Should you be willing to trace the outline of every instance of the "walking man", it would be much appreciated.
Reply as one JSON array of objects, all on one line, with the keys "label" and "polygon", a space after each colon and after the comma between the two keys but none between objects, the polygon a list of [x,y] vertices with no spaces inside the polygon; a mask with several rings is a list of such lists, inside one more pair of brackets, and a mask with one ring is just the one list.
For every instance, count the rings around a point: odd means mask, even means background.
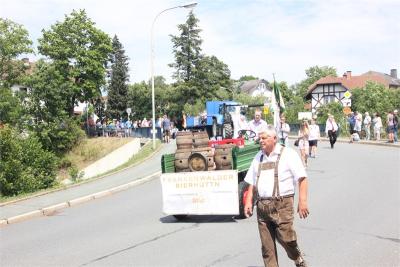
[{"label": "walking man", "polygon": [[288,123],[286,123],[286,119],[283,115],[282,117],[281,115],[280,122],[277,127],[277,130],[279,138],[279,143],[287,147],[288,147],[289,143],[288,140],[288,136],[290,132],[290,127]]},{"label": "walking man", "polygon": [[170,121],[166,114],[163,117],[162,123],[162,127],[164,136],[164,141],[165,143],[169,143],[170,141],[171,122]]},{"label": "walking man", "polygon": [[328,120],[327,119],[325,130],[326,134],[329,138],[331,149],[333,149],[337,138],[337,134],[338,126],[334,119],[334,117],[333,115],[329,115]]},{"label": "walking man", "polygon": [[298,246],[296,233],[293,226],[294,214],[294,201],[295,185],[299,184],[299,198],[297,211],[299,214],[300,218],[306,218],[309,214],[307,199],[308,184],[306,171],[297,152],[290,148],[285,147],[277,143],[277,136],[276,131],[273,126],[269,125],[266,130],[260,133],[260,143],[261,149],[257,154],[252,162],[244,180],[250,185],[244,208],[244,212],[248,218],[253,213],[253,193],[257,200],[256,205],[258,226],[262,245],[262,255],[265,266],[272,267],[278,266],[278,262],[276,246],[276,239],[285,249],[289,258],[293,260],[297,266],[307,266]]}]

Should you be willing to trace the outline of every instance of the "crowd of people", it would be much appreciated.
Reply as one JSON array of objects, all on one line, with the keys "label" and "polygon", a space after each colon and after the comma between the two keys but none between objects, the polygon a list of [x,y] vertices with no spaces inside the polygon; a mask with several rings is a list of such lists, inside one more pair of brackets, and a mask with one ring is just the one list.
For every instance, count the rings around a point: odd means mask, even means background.
[{"label": "crowd of people", "polygon": [[[116,119],[102,120],[98,119],[95,125],[98,131],[98,135],[109,136],[115,136],[126,137],[131,136],[132,131],[139,128],[152,128],[152,120],[145,117],[141,120],[137,120],[123,119]],[[178,131],[173,122],[169,119],[166,114],[156,120],[155,128],[160,128],[163,137],[163,141],[168,143],[170,140],[170,138],[175,138],[176,131]],[[93,127],[94,125],[89,123],[90,127]]]},{"label": "crowd of people", "polygon": [[[348,121],[350,132],[350,142],[358,141],[362,139],[369,140],[381,140],[381,136],[383,125],[382,119],[379,113],[374,113],[372,119],[367,111],[363,119],[361,112],[351,112],[348,116]],[[308,158],[317,158],[317,152],[318,140],[320,140],[320,128],[314,116],[311,120],[305,119],[301,121],[300,127],[297,133],[297,138],[294,144],[298,147],[303,164],[306,168],[308,164]],[[388,141],[391,143],[398,142],[398,110],[392,112],[388,112],[385,122],[387,126],[386,130]],[[268,124],[262,119],[261,110],[256,110],[254,114],[254,119],[247,123],[241,117],[240,126],[241,129],[245,128],[256,133],[264,132]],[[337,140],[339,129],[339,125],[332,114],[329,114],[325,124],[325,136],[329,138],[330,147],[333,149]],[[289,139],[290,127],[284,116],[281,116],[279,121],[276,126],[277,139],[278,143],[287,147],[290,146]],[[256,135],[255,139],[259,138]]]},{"label": "crowd of people", "polygon": [[[364,119],[361,113],[357,112],[351,112],[348,116],[348,120],[350,135],[350,142],[358,141],[363,138],[366,140],[371,140],[373,139],[377,141],[381,141],[381,135],[384,130],[384,122],[385,122],[388,141],[390,143],[398,142],[398,125],[399,119],[398,114],[398,110],[388,112],[386,117],[383,122],[380,113],[374,113],[372,119],[368,111],[364,113]],[[373,137],[370,135],[373,134]]]}]

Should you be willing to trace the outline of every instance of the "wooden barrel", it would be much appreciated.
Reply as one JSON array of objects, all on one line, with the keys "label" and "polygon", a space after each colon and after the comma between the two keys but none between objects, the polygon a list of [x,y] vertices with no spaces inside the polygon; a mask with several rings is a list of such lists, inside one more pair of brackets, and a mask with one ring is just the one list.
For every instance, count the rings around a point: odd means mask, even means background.
[{"label": "wooden barrel", "polygon": [[230,156],[232,152],[232,148],[235,146],[231,144],[225,144],[223,145],[217,145],[215,148],[215,155],[226,155],[230,154]]},{"label": "wooden barrel", "polygon": [[201,132],[194,132],[193,135],[193,144],[195,148],[204,147],[208,147],[208,142],[209,140],[207,132],[203,131],[199,131]]},{"label": "wooden barrel", "polygon": [[208,170],[211,171],[212,170],[216,170],[216,166],[215,162],[212,166],[208,166]]},{"label": "wooden barrel", "polygon": [[175,162],[174,160],[175,168],[176,172],[190,171],[189,168],[189,164],[188,160],[191,154],[191,152],[189,151],[183,151],[177,150],[175,154]]},{"label": "wooden barrel", "polygon": [[207,158],[201,153],[192,153],[189,158],[188,161],[189,169],[192,171],[207,171],[208,169],[208,165]]},{"label": "wooden barrel", "polygon": [[210,167],[214,167],[214,152],[212,148],[208,147],[202,147],[200,148],[194,148],[192,149],[192,153],[200,153],[205,157],[207,161],[207,165],[210,170]]},{"label": "wooden barrel", "polygon": [[216,166],[216,167],[218,170],[227,169],[231,169],[232,167],[232,155],[230,154],[226,154],[228,155],[214,155],[214,159]]},{"label": "wooden barrel", "polygon": [[193,136],[191,132],[177,132],[176,137],[176,144],[178,149],[183,149],[192,148],[193,146]]}]

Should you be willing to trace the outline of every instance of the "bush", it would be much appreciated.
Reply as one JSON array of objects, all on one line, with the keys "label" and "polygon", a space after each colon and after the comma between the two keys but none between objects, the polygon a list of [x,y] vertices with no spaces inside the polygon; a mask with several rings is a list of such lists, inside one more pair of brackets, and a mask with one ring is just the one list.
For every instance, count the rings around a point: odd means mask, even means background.
[{"label": "bush", "polygon": [[55,184],[56,174],[57,159],[54,154],[43,149],[41,144],[36,137],[30,135],[27,137],[20,136],[17,132],[6,125],[4,128],[0,129],[0,194],[6,196],[12,196],[24,193],[34,192],[38,190],[48,188]]},{"label": "bush", "polygon": [[85,135],[84,131],[80,129],[79,125],[74,119],[65,118],[61,121],[57,121],[48,123],[44,123],[35,125],[34,130],[38,138],[43,145],[44,149],[51,151],[57,155],[61,156],[70,150],[75,146],[82,140]]}]

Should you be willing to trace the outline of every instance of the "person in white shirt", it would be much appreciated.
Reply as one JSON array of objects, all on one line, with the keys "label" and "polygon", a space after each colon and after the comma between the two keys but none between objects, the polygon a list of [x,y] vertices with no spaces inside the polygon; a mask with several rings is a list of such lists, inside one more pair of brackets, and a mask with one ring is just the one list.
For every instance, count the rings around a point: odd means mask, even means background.
[{"label": "person in white shirt", "polygon": [[289,146],[288,137],[289,131],[290,133],[290,128],[289,124],[286,123],[286,118],[283,116],[281,116],[280,121],[277,126],[278,137],[279,139],[279,143],[287,147]]},{"label": "person in white shirt", "polygon": [[380,136],[381,128],[383,127],[381,118],[379,114],[380,113],[376,113],[375,112],[373,121],[374,127],[374,132],[375,140],[379,141],[380,140]]},{"label": "person in white shirt", "polygon": [[365,117],[363,122],[365,131],[365,140],[370,140],[371,128],[371,124],[372,120],[368,112],[365,112]]},{"label": "person in white shirt", "polygon": [[256,133],[256,135],[255,139],[259,139],[258,133],[265,131],[268,124],[262,119],[261,118],[262,113],[261,110],[257,109],[255,112],[254,119],[249,122],[249,129]]},{"label": "person in white shirt", "polygon": [[336,144],[338,126],[337,123],[336,123],[333,115],[329,115],[328,119],[326,123],[325,132],[329,139],[332,150],[334,147],[335,142]]},{"label": "person in white shirt", "polygon": [[262,247],[262,255],[265,266],[278,266],[276,246],[276,239],[284,248],[289,258],[295,261],[296,266],[307,266],[297,244],[297,236],[293,226],[294,216],[294,196],[297,183],[299,187],[299,197],[297,211],[299,214],[300,218],[306,218],[309,214],[307,199],[308,183],[306,171],[299,156],[295,150],[283,146],[277,143],[277,136],[276,131],[272,125],[269,125],[265,131],[260,133],[260,143],[261,149],[256,155],[246,175],[245,180],[249,185],[249,188],[244,207],[244,212],[247,217],[251,216],[253,212],[253,194],[256,199],[257,220]]},{"label": "person in white shirt", "polygon": [[146,118],[146,117],[142,120],[141,125],[141,127],[149,127],[149,123]]},{"label": "person in white shirt", "polygon": [[315,119],[313,119],[312,118],[311,123],[309,126],[309,139],[308,137],[309,143],[309,156],[312,158],[316,158],[318,140],[320,139],[320,129],[318,125],[316,123]]},{"label": "person in white shirt", "polygon": [[240,114],[239,117],[237,127],[237,131],[235,128],[235,134],[236,134],[240,137],[248,138],[248,136],[243,136],[247,134],[247,132],[246,131],[250,129],[246,118],[244,114]]},{"label": "person in white shirt", "polygon": [[362,122],[362,114],[358,112],[355,112],[355,121],[354,132],[355,130],[358,134],[359,135],[361,134]]}]

